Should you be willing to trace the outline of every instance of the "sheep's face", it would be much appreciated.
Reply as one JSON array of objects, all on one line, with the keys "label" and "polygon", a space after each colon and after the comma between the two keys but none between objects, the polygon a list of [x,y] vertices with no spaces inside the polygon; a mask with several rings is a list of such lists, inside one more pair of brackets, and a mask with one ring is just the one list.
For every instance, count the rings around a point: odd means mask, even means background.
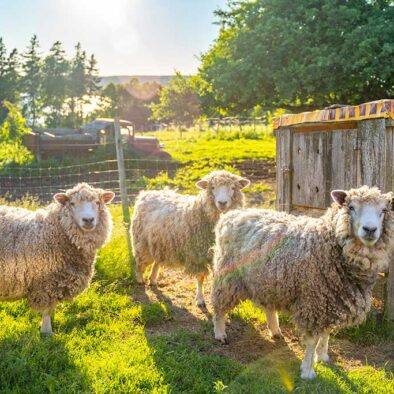
[{"label": "sheep's face", "polygon": [[104,205],[112,201],[115,195],[112,191],[106,191],[99,189],[94,189],[90,187],[84,187],[75,192],[73,188],[65,193],[59,193],[54,196],[55,201],[68,209],[71,217],[81,230],[87,232],[93,231],[96,227],[99,220],[100,212],[104,209]]},{"label": "sheep's face", "polygon": [[[347,213],[350,217],[350,223],[352,235],[360,241],[366,246],[371,247],[379,240],[383,232],[384,220],[385,216],[392,207],[392,193],[382,194],[376,189],[368,189],[374,192],[369,195],[365,192],[368,188],[364,187],[359,189],[355,189],[349,192],[341,190],[335,190],[331,193],[332,197]],[[357,194],[357,190],[361,190],[360,195]]]},{"label": "sheep's face", "polygon": [[[212,195],[213,200],[216,207],[220,212],[225,212],[233,208],[232,206],[235,195],[250,184],[249,180],[224,171],[219,171],[211,173],[206,177],[196,183],[198,188],[205,190]],[[224,172],[226,175],[222,176]]]}]

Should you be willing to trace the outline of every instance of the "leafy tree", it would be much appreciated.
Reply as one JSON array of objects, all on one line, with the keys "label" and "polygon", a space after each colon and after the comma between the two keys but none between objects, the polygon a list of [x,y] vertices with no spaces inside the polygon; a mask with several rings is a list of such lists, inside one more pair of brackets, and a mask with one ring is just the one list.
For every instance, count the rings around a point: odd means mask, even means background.
[{"label": "leafy tree", "polygon": [[178,71],[174,77],[170,82],[169,86],[162,89],[159,94],[159,103],[154,103],[150,105],[152,112],[152,119],[165,122],[172,122],[176,124],[184,124],[189,125],[200,116],[200,102],[195,87],[193,78],[182,76]]},{"label": "leafy tree", "polygon": [[7,116],[1,124],[0,122],[0,166],[11,163],[22,164],[33,159],[31,152],[22,144],[22,137],[30,132],[30,128],[27,127],[25,118],[21,114],[17,106],[7,101],[3,101],[2,104],[3,109],[7,112]]},{"label": "leafy tree", "polygon": [[[0,38],[0,103],[6,100],[10,101],[14,103],[18,101],[19,97],[19,92],[18,56],[16,48],[7,55],[6,47],[1,37]],[[7,110],[4,106],[0,106],[0,122],[4,119],[7,114]]]},{"label": "leafy tree", "polygon": [[102,91],[102,95],[103,101],[101,109],[93,114],[95,116],[113,117],[119,115],[123,119],[133,122],[134,126],[140,130],[145,128],[149,122],[152,112],[149,105],[156,102],[160,99],[158,95],[161,87],[157,82],[146,82],[141,84],[137,78],[133,78],[127,83],[123,85],[108,84]]},{"label": "leafy tree", "polygon": [[42,100],[42,61],[39,54],[39,44],[36,34],[31,39],[26,52],[22,55],[23,59],[22,68],[23,72],[22,83],[22,89],[25,99],[24,111],[32,126],[34,127],[39,116],[42,105],[41,98]]},{"label": "leafy tree", "polygon": [[48,111],[47,120],[47,125],[51,127],[59,127],[61,124],[61,119],[62,111],[67,95],[67,80],[69,69],[69,63],[65,56],[65,52],[60,42],[56,41],[51,48],[49,53],[44,60],[43,71],[43,102]]},{"label": "leafy tree", "polygon": [[203,55],[199,75],[203,83],[200,94],[205,111],[216,108],[228,113],[238,113],[249,110],[258,104],[264,107],[281,107],[293,110],[310,109],[336,103],[358,103],[371,100],[390,97],[394,94],[394,4],[392,0],[301,0],[297,1],[275,0],[236,1],[229,0],[229,10],[216,12],[222,29],[210,51]]}]

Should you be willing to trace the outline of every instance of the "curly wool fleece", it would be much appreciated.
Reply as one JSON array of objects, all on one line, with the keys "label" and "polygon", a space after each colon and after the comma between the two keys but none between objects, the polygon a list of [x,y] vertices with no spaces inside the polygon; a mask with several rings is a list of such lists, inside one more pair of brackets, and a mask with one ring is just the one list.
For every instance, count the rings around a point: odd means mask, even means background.
[{"label": "curly wool fleece", "polygon": [[[112,226],[112,219],[108,209],[101,200],[97,225],[94,231],[85,232],[79,228],[73,219],[68,205],[53,203],[44,209],[34,211],[4,206],[0,206],[0,299],[7,300],[26,298],[29,302],[33,309],[41,311],[53,309],[57,302],[64,300],[69,300],[84,290],[89,284],[94,271],[94,264],[97,250],[109,239]],[[67,191],[66,195],[76,200],[90,201],[101,196],[102,190],[93,188],[83,182]]]},{"label": "curly wool fleece", "polygon": [[207,274],[212,260],[209,250],[214,242],[214,227],[221,214],[215,204],[212,188],[224,185],[229,185],[234,188],[234,192],[229,210],[244,207],[244,198],[239,182],[242,178],[226,171],[215,171],[202,178],[209,183],[207,189],[201,191],[197,196],[189,195],[182,195],[170,190],[141,192],[136,201],[132,222],[131,233],[134,253],[137,266],[146,267],[154,261],[167,266],[182,266],[187,274]]},{"label": "curly wool fleece", "polygon": [[353,237],[348,202],[356,200],[361,203],[376,203],[384,201],[390,209],[392,203],[390,194],[383,195],[375,188],[362,187],[348,191],[345,204],[341,207],[334,203],[320,219],[291,215],[281,212],[258,209],[234,210],[221,217],[216,229],[216,243],[214,261],[214,283],[212,291],[212,302],[216,315],[223,315],[244,299],[251,299],[257,304],[273,310],[291,310],[293,320],[303,334],[314,335],[333,329],[358,324],[363,321],[370,307],[372,288],[377,278],[379,269],[387,265],[394,241],[394,228],[391,210],[385,213],[382,236],[373,247],[366,247],[357,239]]}]

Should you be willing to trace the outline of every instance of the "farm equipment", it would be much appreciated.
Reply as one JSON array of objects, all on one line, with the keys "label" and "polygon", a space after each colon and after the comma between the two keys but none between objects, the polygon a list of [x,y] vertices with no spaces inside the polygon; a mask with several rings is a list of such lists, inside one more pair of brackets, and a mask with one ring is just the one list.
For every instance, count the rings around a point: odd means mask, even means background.
[{"label": "farm equipment", "polygon": [[[61,157],[65,155],[85,155],[93,152],[100,146],[105,145],[114,141],[114,119],[98,118],[92,122],[83,126],[79,129],[48,129],[34,130],[24,137],[24,143],[34,154],[39,159],[50,157]],[[130,151],[136,156],[140,158],[150,158],[171,159],[171,155],[167,152],[163,150],[163,144],[161,144],[158,138],[145,136],[136,136],[132,123],[121,119],[120,123],[122,140],[127,144]]]}]

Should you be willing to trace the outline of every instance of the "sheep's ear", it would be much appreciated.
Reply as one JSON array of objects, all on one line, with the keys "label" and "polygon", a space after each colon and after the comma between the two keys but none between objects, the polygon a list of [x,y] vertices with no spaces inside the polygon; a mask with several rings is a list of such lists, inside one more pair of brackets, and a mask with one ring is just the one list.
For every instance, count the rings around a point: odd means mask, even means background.
[{"label": "sheep's ear", "polygon": [[53,197],[56,202],[64,206],[69,199],[69,197],[64,193],[58,193],[53,196],[55,197]]},{"label": "sheep's ear", "polygon": [[115,193],[111,191],[104,191],[102,194],[102,198],[104,203],[107,204],[111,202],[114,198],[115,197]]},{"label": "sheep's ear", "polygon": [[340,206],[342,206],[344,203],[347,196],[347,193],[343,190],[335,190],[331,191],[331,196],[334,201]]},{"label": "sheep's ear", "polygon": [[241,190],[245,188],[250,185],[251,181],[245,178],[241,178],[238,182],[240,186],[240,188]]},{"label": "sheep's ear", "polygon": [[207,189],[209,184],[208,181],[204,180],[199,180],[196,184],[196,186],[200,189]]},{"label": "sheep's ear", "polygon": [[386,195],[391,202],[391,210],[394,211],[394,196],[393,192],[388,192]]}]

